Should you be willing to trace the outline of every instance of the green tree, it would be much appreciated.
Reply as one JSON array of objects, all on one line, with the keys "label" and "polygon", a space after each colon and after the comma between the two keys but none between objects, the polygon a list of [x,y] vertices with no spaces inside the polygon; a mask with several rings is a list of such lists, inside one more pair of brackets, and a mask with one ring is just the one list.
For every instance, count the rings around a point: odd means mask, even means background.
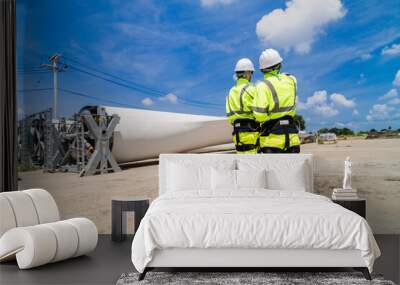
[{"label": "green tree", "polygon": [[350,130],[352,129],[347,128],[343,128],[342,130],[341,128],[341,134],[344,135],[354,135],[354,131]]},{"label": "green tree", "polygon": [[351,129],[344,127],[346,128],[339,128],[335,127],[328,130],[329,133],[334,133],[339,136],[345,136],[354,135],[354,131],[351,130]]},{"label": "green tree", "polygon": [[323,128],[319,130],[318,133],[328,133],[329,131],[329,129],[327,128]]},{"label": "green tree", "polygon": [[306,127],[305,125],[305,121],[302,115],[295,115],[294,120],[295,124],[299,127],[299,129],[303,131],[303,129],[304,131]]}]

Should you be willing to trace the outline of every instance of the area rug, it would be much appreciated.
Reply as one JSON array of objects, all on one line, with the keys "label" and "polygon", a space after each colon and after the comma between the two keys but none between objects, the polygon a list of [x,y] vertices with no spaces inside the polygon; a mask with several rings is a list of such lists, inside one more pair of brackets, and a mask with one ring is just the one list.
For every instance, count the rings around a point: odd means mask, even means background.
[{"label": "area rug", "polygon": [[366,280],[360,272],[321,272],[317,273],[307,272],[221,272],[148,272],[144,280],[138,282],[138,273],[132,273],[122,274],[115,285],[139,285],[153,284],[162,285],[166,284],[175,285],[195,284],[232,285],[262,284],[273,285],[296,285],[300,284],[333,285],[356,285],[360,284],[377,285],[396,285],[392,281],[384,280],[382,276],[378,275],[373,275],[373,281]]}]

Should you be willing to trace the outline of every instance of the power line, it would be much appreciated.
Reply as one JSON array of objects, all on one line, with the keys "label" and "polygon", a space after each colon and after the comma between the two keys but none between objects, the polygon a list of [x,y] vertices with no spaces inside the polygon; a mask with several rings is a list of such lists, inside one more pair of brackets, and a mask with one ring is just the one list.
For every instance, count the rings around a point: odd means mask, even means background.
[{"label": "power line", "polygon": [[114,80],[103,77],[90,72],[84,70],[70,65],[69,68],[80,72],[97,78],[101,79],[114,84],[130,89],[144,93],[147,95],[155,97],[158,97],[160,94],[157,95],[155,94],[137,87],[133,86],[118,82]]},{"label": "power line", "polygon": [[[83,73],[99,78],[118,85],[123,87],[132,89],[143,93],[150,96],[155,97],[166,96],[167,92],[160,91],[137,83],[132,81],[127,80],[122,78],[100,70],[93,67],[88,67],[78,61],[68,57],[63,56],[68,60],[73,62],[87,69],[93,70],[97,72],[120,81],[127,83],[128,84],[117,82],[108,78],[103,77],[79,68],[71,66],[71,68]],[[184,98],[178,98],[178,100],[184,103],[194,104],[199,107],[205,105],[209,106],[220,107],[220,104],[217,104],[190,99]]]},{"label": "power line", "polygon": [[65,57],[65,56],[63,57],[87,69],[89,69],[95,71],[99,73],[107,76],[121,81],[126,83],[131,84],[140,88],[146,89],[155,93],[158,93],[159,95],[163,95],[166,93],[143,85],[137,83],[132,81],[127,80],[118,76],[108,73],[97,68],[92,67],[88,67],[85,65],[76,60],[69,57]]},{"label": "power line", "polygon": [[138,108],[138,106],[132,105],[111,100],[89,95],[84,93],[74,91],[66,89],[60,88],[59,89],[60,91],[66,93],[86,98],[93,99],[100,101],[106,102],[119,105],[121,106],[128,107]]},{"label": "power line", "polygon": [[[93,67],[88,67],[77,60],[73,59],[69,57],[61,56],[64,58],[77,64],[78,65],[83,67],[84,69],[74,66],[69,66],[71,69],[85,74],[108,82],[119,86],[139,92],[153,98],[159,98],[166,95],[167,92],[160,91],[122,78]],[[205,108],[220,108],[220,104],[215,104],[208,102],[204,102],[196,100],[178,97],[177,100],[184,104],[191,105],[196,107]],[[57,69],[59,66],[56,64],[60,64],[60,68],[65,68],[68,66],[65,63],[60,62],[60,55],[56,54],[48,59],[54,64],[50,65],[41,65],[42,69],[44,67],[50,69],[53,73],[57,73],[57,71],[63,71],[61,70],[55,70],[54,63]],[[35,67],[29,67],[27,66],[18,71],[18,75],[19,74],[25,75],[44,74],[49,72]],[[57,84],[54,84],[55,96],[54,104],[56,107],[57,104],[56,96]],[[115,104],[121,104],[121,103],[110,100],[106,100]],[[101,73],[104,76],[102,76],[93,72]],[[95,97],[91,96],[90,98],[94,99]],[[56,113],[56,108],[54,110]]]},{"label": "power line", "polygon": [[28,75],[43,74],[49,74],[52,72],[41,70],[43,71],[32,71],[24,72],[18,71],[17,74],[22,75]]},{"label": "power line", "polygon": [[[130,107],[139,108],[138,106],[122,103],[112,100],[110,100],[94,96],[93,96],[83,93],[70,90],[61,88],[59,88],[59,91],[82,97],[110,103],[116,104],[121,106]],[[30,92],[49,91],[54,89],[52,88],[35,88],[31,89],[20,89],[16,91],[18,92]]]},{"label": "power line", "polygon": [[37,68],[18,68],[17,71],[38,71],[43,69]]},{"label": "power line", "polygon": [[53,90],[53,88],[39,88],[35,89],[20,89],[16,91],[18,92],[33,92],[44,91]]},{"label": "power line", "polygon": [[[74,66],[69,65],[69,68],[94,77],[98,78],[117,85],[123,87],[143,93],[147,95],[148,96],[155,98],[160,98],[161,96],[165,96],[166,92],[153,91],[150,89],[146,90],[148,89],[142,87],[134,86],[119,82],[93,73]],[[220,105],[207,102],[205,102],[194,100],[182,98],[177,98],[185,104],[194,105],[197,107],[212,107],[210,108],[220,107]]]}]

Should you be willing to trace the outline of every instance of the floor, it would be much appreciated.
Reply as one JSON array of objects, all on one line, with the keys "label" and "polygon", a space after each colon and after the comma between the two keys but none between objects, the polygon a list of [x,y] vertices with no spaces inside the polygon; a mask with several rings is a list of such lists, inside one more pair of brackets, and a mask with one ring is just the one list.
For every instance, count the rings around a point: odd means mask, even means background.
[{"label": "floor", "polygon": [[[131,243],[129,239],[123,242],[119,243],[112,242],[110,235],[100,235],[97,249],[89,255],[29,270],[19,270],[15,262],[9,262],[0,265],[0,285],[17,284],[115,284],[121,274],[125,272],[135,271],[130,260],[130,247]],[[382,252],[382,256],[376,261],[374,271],[384,275],[386,279],[391,280],[398,284],[400,280],[400,235],[375,235],[376,239]]]},{"label": "floor", "polygon": [[131,241],[127,240],[121,243],[111,242],[111,235],[100,235],[96,250],[87,256],[83,256],[72,259],[59,262],[28,270],[19,270],[15,262],[4,263],[0,265],[0,285],[19,284],[115,284],[122,273],[127,272],[132,272],[134,268],[130,260],[130,251]]}]

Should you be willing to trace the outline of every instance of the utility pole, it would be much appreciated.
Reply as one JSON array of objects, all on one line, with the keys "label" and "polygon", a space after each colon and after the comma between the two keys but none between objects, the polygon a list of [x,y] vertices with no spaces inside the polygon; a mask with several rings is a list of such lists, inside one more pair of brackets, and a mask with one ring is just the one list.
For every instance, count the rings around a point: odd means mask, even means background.
[{"label": "utility pole", "polygon": [[68,66],[65,64],[59,64],[61,56],[60,54],[54,54],[48,58],[51,63],[52,64],[42,64],[41,67],[52,71],[53,73],[53,88],[54,92],[53,105],[53,119],[57,119],[58,113],[58,78],[57,76],[58,72],[63,72]]}]

